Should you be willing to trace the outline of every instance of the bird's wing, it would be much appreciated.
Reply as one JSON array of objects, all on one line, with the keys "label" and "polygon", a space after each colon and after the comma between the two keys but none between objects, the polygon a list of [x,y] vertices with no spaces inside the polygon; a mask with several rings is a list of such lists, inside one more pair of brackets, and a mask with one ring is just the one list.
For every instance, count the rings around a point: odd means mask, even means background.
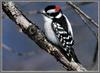
[{"label": "bird's wing", "polygon": [[[58,39],[58,41],[61,43],[59,43],[64,51],[65,51],[64,54],[67,59],[71,62],[72,61],[79,63],[80,63],[78,59],[77,60],[77,55],[76,57],[73,47],[72,49],[72,44],[73,46],[74,42],[72,34],[64,29],[63,26],[62,26],[58,23],[52,23],[52,27],[56,36]],[[65,54],[65,52],[66,52],[66,53]]]},{"label": "bird's wing", "polygon": [[56,36],[57,37],[59,42],[60,42],[60,45],[65,49],[63,50],[67,50],[67,48],[73,45],[73,38],[70,32],[66,31],[64,28],[64,26],[62,26],[58,23],[54,22],[53,24],[52,22],[52,27]]}]

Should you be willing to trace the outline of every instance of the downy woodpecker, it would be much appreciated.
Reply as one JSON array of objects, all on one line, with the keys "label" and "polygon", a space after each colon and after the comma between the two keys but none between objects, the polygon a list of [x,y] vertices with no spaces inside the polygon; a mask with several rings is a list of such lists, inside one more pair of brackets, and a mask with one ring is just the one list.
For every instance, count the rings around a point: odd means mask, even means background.
[{"label": "downy woodpecker", "polygon": [[45,34],[48,40],[53,44],[60,47],[60,49],[64,54],[66,58],[67,58],[69,62],[73,62],[80,63],[77,58],[75,54],[74,49],[72,47],[74,43],[73,37],[73,33],[71,25],[68,19],[63,13],[61,10],[61,7],[57,5],[50,5],[48,6],[41,12],[44,18],[44,23],[45,21],[44,26]]}]

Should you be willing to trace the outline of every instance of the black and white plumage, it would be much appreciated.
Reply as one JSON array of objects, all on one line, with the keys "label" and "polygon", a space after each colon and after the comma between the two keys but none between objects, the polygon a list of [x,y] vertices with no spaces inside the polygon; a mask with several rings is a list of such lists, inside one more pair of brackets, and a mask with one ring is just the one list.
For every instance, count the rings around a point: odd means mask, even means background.
[{"label": "black and white plumage", "polygon": [[46,7],[44,11],[43,9],[42,15],[43,13],[44,20],[45,24],[44,22],[44,27],[46,36],[50,42],[51,42],[55,45],[59,46],[61,51],[63,51],[63,52],[66,57],[70,62],[74,61],[78,63],[79,63],[79,62],[74,52],[74,49],[72,47],[74,43],[73,36],[72,28],[70,23],[68,19],[62,12],[60,6],[51,5],[47,7]]}]

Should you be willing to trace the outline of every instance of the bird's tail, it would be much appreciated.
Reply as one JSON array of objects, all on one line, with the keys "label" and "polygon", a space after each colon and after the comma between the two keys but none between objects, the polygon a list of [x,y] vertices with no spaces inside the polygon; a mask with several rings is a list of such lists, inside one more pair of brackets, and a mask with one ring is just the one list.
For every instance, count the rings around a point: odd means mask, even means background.
[{"label": "bird's tail", "polygon": [[71,47],[67,49],[65,56],[70,62],[74,62],[73,61],[77,63],[81,63],[80,62],[77,57],[74,51],[73,47]]}]

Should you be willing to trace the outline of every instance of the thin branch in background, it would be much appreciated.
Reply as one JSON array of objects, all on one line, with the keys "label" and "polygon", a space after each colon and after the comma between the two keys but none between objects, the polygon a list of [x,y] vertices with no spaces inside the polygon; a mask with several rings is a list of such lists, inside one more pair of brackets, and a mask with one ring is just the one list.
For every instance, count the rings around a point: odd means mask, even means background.
[{"label": "thin branch in background", "polygon": [[[97,33],[94,31],[93,30],[88,24],[92,24],[91,23],[95,25],[96,24],[98,26],[96,22],[91,18],[83,12],[80,8],[73,3],[72,2],[68,2],[68,3],[75,11],[81,18],[84,23],[87,24],[88,28],[92,31],[93,35],[97,38]],[[91,19],[91,22],[90,20]],[[92,23],[92,21],[93,21],[93,22]]]},{"label": "thin branch in background", "polygon": [[3,48],[10,52],[15,52],[14,49],[13,49],[10,47],[4,44],[2,44],[2,48]]},{"label": "thin branch in background", "polygon": [[77,6],[73,3],[69,1],[70,2],[66,2],[66,4],[67,4],[73,8],[74,11],[75,9],[75,11],[81,18],[84,23],[87,24],[88,27],[96,38],[97,39],[97,43],[95,44],[97,44],[95,50],[93,60],[94,64],[96,62],[98,51],[98,33],[97,33],[94,31],[93,30],[88,24],[92,24],[91,23],[95,26],[97,27],[97,30],[99,26],[98,25],[92,18],[87,15]]},{"label": "thin branch in background", "polygon": [[69,5],[77,12],[80,12],[77,14],[81,14],[80,15],[85,17],[85,19],[89,20],[94,26],[98,28],[99,27],[97,23],[90,17],[86,14],[78,7],[73,3],[70,1],[65,3]]},{"label": "thin branch in background", "polygon": [[[89,20],[87,19],[85,18],[87,17],[85,17],[78,11],[74,9],[79,16],[80,16],[82,20],[88,27],[92,32],[95,37],[97,37],[97,35],[95,31],[93,31],[93,29],[87,24],[91,24]],[[73,3],[72,5],[76,6],[75,9],[77,7],[79,10],[80,8]],[[83,11],[81,10],[80,10],[81,12]]]},{"label": "thin branch in background", "polygon": [[25,14],[24,16],[20,10],[19,12],[19,10],[15,5],[13,2],[9,1],[10,2],[2,2],[2,6],[3,10],[11,20],[13,20],[23,31],[27,36],[28,34],[28,37],[34,41],[39,47],[55,57],[57,60],[58,61],[64,66],[66,70],[71,71],[80,71],[78,72],[83,71],[87,71],[81,64],[72,62],[69,62],[61,51],[55,46],[48,41],[43,33],[44,32],[41,32],[39,28],[38,29],[38,25],[37,27],[36,24],[31,22],[29,19],[28,20],[26,16],[25,18]]},{"label": "thin branch in background", "polygon": [[19,56],[30,56],[34,54],[34,51],[24,52],[16,52],[15,49],[10,47],[5,44],[2,44],[2,48],[3,48],[8,51],[8,52],[13,53]]}]

